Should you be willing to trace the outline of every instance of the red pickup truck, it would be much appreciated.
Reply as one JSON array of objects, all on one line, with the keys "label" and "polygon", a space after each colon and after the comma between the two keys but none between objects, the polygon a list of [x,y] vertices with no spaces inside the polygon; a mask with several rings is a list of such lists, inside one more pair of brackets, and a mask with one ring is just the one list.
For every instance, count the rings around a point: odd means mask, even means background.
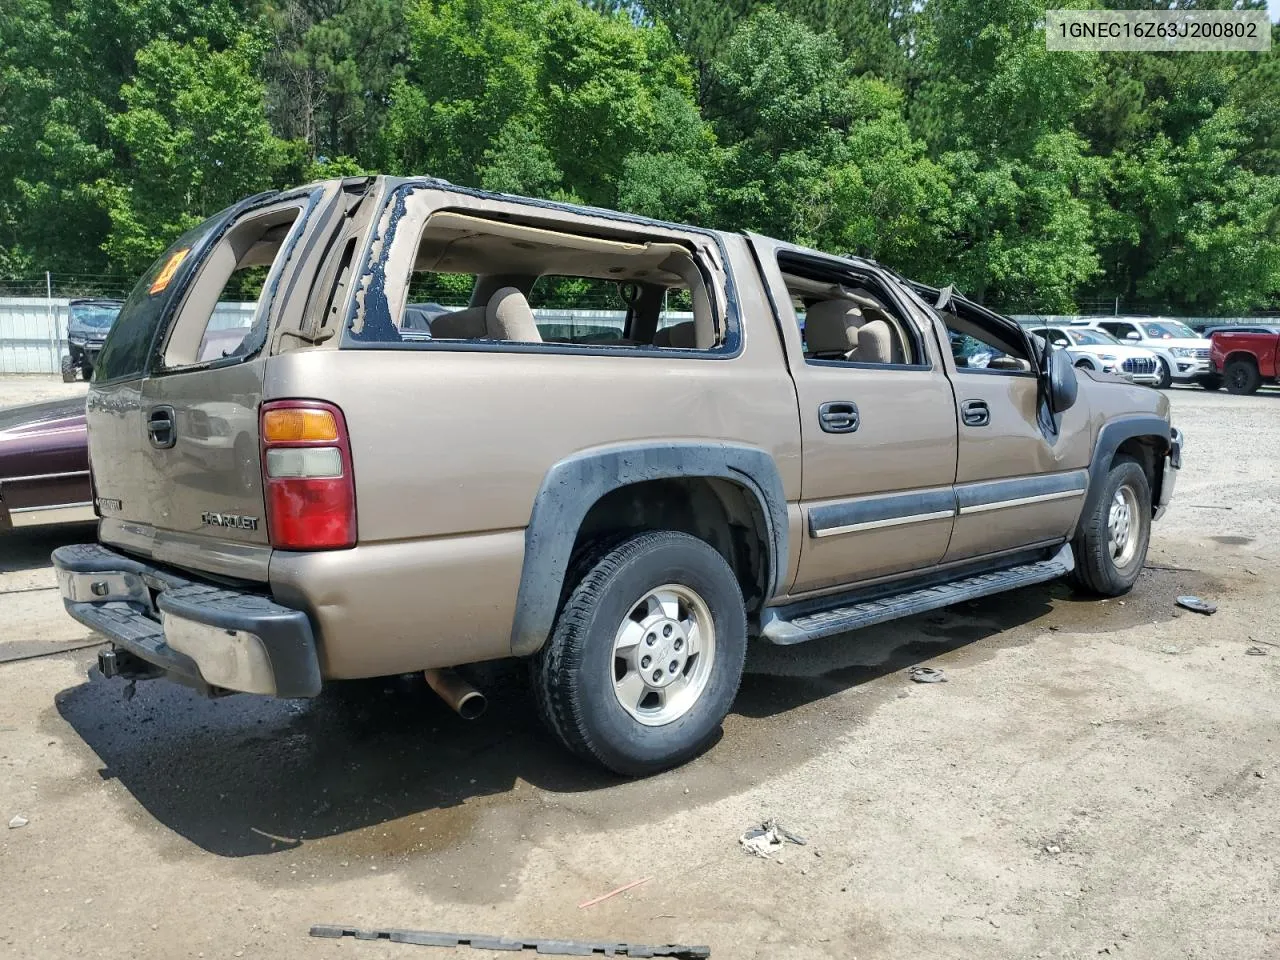
[{"label": "red pickup truck", "polygon": [[1277,364],[1280,345],[1280,325],[1263,327],[1250,327],[1239,330],[1217,330],[1212,333],[1210,359],[1213,369],[1223,376],[1226,389],[1232,394],[1253,394],[1265,382],[1276,382],[1280,374]]}]

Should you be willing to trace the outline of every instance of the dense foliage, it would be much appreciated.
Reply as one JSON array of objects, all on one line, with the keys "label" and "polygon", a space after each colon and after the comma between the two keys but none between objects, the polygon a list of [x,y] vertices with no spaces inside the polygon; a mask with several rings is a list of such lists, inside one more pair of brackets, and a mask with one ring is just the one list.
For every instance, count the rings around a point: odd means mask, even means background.
[{"label": "dense foliage", "polygon": [[325,176],[377,170],[430,174],[499,190],[575,200],[731,229],[751,229],[833,250],[868,253],[913,276],[957,287],[1008,310],[1064,311],[1105,298],[1199,315],[1274,306],[1280,296],[1280,54],[1047,54],[1033,0],[652,0],[201,0],[7,0],[0,8],[0,279],[54,272],[137,274],[182,229],[245,194]]}]

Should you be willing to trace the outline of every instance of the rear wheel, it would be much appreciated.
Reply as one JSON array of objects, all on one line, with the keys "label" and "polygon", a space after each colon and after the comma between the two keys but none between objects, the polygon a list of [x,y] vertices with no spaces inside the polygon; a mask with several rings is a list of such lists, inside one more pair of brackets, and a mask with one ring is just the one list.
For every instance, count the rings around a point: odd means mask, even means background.
[{"label": "rear wheel", "polygon": [[576,585],[561,610],[551,637],[534,659],[532,671],[536,703],[546,724],[569,750],[623,775],[647,775],[678,764],[697,754],[713,740],[736,695],[746,654],[746,617],[738,580],[722,556],[705,542],[682,533],[663,531],[640,535],[608,551],[594,563]]},{"label": "rear wheel", "polygon": [[1172,384],[1172,374],[1168,363],[1162,358],[1157,358],[1157,371],[1159,379],[1155,385],[1157,389],[1168,389]]},{"label": "rear wheel", "polygon": [[70,356],[66,355],[61,358],[61,376],[64,383],[75,382],[77,373],[76,367]]},{"label": "rear wheel", "polygon": [[1072,545],[1076,564],[1072,577],[1079,587],[1103,596],[1120,596],[1131,589],[1144,564],[1149,542],[1152,515],[1150,485],[1144,469],[1134,459],[1117,458],[1108,474],[1099,498],[1088,516],[1082,517]]},{"label": "rear wheel", "polygon": [[1251,359],[1241,358],[1230,361],[1226,366],[1224,372],[1225,385],[1229,393],[1240,395],[1252,394],[1258,390],[1261,384],[1261,378],[1256,365]]}]

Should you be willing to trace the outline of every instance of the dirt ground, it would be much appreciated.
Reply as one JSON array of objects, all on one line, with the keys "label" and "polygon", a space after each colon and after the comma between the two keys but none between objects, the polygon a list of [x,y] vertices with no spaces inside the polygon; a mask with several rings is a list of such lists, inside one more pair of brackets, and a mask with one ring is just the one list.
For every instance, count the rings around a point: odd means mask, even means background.
[{"label": "dirt ground", "polygon": [[[1280,571],[1280,393],[1243,398],[1178,388],[1172,404],[1189,443],[1174,506],[1156,528],[1148,568],[1128,599],[1098,604],[1051,584],[792,650],[759,647],[719,745],[684,768],[641,782],[621,782],[565,757],[538,728],[518,674],[495,672],[490,713],[468,725],[416,685],[370,682],[302,703],[239,696],[205,702],[174,686],[144,682],[128,700],[122,681],[86,680],[92,649],[0,664],[0,957],[432,958],[439,948],[308,938],[312,923],[710,945],[714,958],[1280,957],[1280,762]],[[61,610],[46,557],[53,546],[93,535],[82,528],[0,538],[0,658],[87,637]],[[743,855],[737,837],[767,816],[810,838],[773,863]],[[1211,619],[1175,609],[1175,596],[1196,592],[1221,605]],[[913,686],[905,669],[920,662],[945,669],[949,683]],[[640,887],[588,908],[578,904],[640,878]],[[0,402],[13,402],[19,389],[2,383]]]}]

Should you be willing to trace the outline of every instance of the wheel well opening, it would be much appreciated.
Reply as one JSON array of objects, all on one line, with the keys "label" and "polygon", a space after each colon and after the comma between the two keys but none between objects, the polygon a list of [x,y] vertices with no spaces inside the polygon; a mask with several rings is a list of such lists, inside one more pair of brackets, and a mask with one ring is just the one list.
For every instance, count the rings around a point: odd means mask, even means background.
[{"label": "wheel well opening", "polygon": [[1237,351],[1228,354],[1224,361],[1224,367],[1229,364],[1239,361],[1243,361],[1255,366],[1257,366],[1257,360],[1254,355],[1246,351]]},{"label": "wheel well opening", "polygon": [[1160,437],[1131,437],[1120,444],[1113,460],[1123,457],[1128,457],[1136,461],[1142,468],[1146,476],[1151,494],[1151,501],[1153,510],[1160,500],[1160,488],[1163,472],[1156,469],[1166,451],[1166,445]]},{"label": "wheel well opening", "polygon": [[567,594],[584,571],[580,568],[619,543],[646,531],[675,530],[701,539],[722,555],[737,577],[749,615],[759,610],[768,594],[770,544],[767,521],[756,496],[744,486],[720,477],[663,478],[622,486],[602,496],[589,510],[577,532],[571,556],[570,568],[562,594]]}]

